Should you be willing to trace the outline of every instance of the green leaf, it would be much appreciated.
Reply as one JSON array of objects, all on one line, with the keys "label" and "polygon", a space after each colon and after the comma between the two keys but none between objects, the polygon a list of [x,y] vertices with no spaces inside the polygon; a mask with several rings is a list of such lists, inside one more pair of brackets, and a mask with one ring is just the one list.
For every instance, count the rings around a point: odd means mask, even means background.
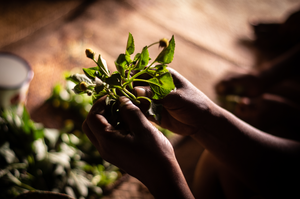
[{"label": "green leaf", "polygon": [[[13,163],[13,162],[16,158],[16,156],[14,152],[10,147],[10,143],[9,142],[5,142],[1,147],[0,145],[0,156],[6,160],[6,162],[10,164]],[[0,178],[1,176],[1,171],[0,173]]]},{"label": "green leaf", "polygon": [[106,61],[102,58],[100,54],[99,54],[97,63],[99,67],[99,68],[103,75],[104,74],[109,75],[110,72],[107,67]]},{"label": "green leaf", "polygon": [[[161,75],[160,76],[149,79],[151,89],[154,94],[153,99],[161,99],[163,98],[171,92],[175,87],[174,82],[173,84],[173,79],[170,73],[168,72],[166,73],[164,73]],[[158,86],[159,85],[161,86]]]},{"label": "green leaf", "polygon": [[87,197],[88,193],[88,187],[90,187],[92,185],[90,181],[85,177],[83,171],[76,169],[72,169],[70,173],[70,178],[74,180],[74,184],[77,190],[81,196],[86,197]]},{"label": "green leaf", "polygon": [[74,74],[70,76],[66,78],[66,79],[71,81],[77,84],[81,82],[85,82],[89,84],[92,84],[92,82],[86,75],[82,74]]},{"label": "green leaf", "polygon": [[[21,117],[22,121],[22,125],[21,127],[24,132],[29,134],[32,130],[34,130],[35,127],[32,120],[31,121],[30,116],[28,112],[25,107],[23,108],[22,119]],[[18,117],[17,114],[14,118],[16,119]]]},{"label": "green leaf", "polygon": [[164,64],[159,64],[161,65],[157,65],[155,66],[156,70],[156,73],[159,74],[165,73],[169,71],[168,70],[166,67],[168,66]]},{"label": "green leaf", "polygon": [[153,77],[154,77],[157,72],[158,71],[153,68],[152,68],[147,70],[147,74],[148,74]]},{"label": "green leaf", "polygon": [[40,129],[39,130],[35,130],[34,132],[34,136],[35,140],[39,139],[44,137],[44,130]]},{"label": "green leaf", "polygon": [[22,120],[25,122],[31,121],[30,116],[26,108],[25,107],[24,105],[22,116]]},{"label": "green leaf", "polygon": [[137,66],[133,69],[137,70],[141,70],[145,68],[148,64],[149,60],[149,55],[148,48],[149,47],[145,46],[142,51],[140,55],[139,60]]},{"label": "green leaf", "polygon": [[134,53],[135,48],[134,41],[133,37],[131,33],[129,33],[128,40],[127,41],[126,52],[130,53],[128,54],[130,55]]},{"label": "green leaf", "polygon": [[126,57],[125,59],[125,54],[120,54],[116,61],[115,62],[116,67],[119,73],[124,77],[125,77],[125,71],[127,68],[128,67]]},{"label": "green leaf", "polygon": [[172,62],[174,55],[175,46],[175,42],[174,35],[173,35],[169,43],[169,46],[164,49],[158,56],[155,61],[163,64],[168,64]]},{"label": "green leaf", "polygon": [[110,77],[106,78],[106,83],[112,86],[114,85],[119,86],[121,86],[121,77],[120,73],[113,73]]},{"label": "green leaf", "polygon": [[47,157],[51,163],[56,164],[58,164],[64,166],[66,168],[70,168],[70,156],[66,153],[62,151],[60,152],[49,152]]},{"label": "green leaf", "polygon": [[137,53],[134,58],[134,61],[137,61],[140,57],[141,53]]},{"label": "green leaf", "polygon": [[[94,80],[96,76],[99,77],[101,77],[102,76],[100,70],[99,72],[99,68],[97,67],[93,67],[91,68],[83,68],[83,72],[84,72],[86,76],[92,80]],[[98,71],[98,73],[100,73],[98,76],[96,71]]]},{"label": "green leaf", "polygon": [[125,56],[125,60],[126,60],[128,64],[132,63],[132,61],[129,53],[126,51]]},{"label": "green leaf", "polygon": [[96,85],[94,88],[94,89],[96,92],[97,93],[101,92],[104,88],[105,86],[103,84],[98,86]]}]

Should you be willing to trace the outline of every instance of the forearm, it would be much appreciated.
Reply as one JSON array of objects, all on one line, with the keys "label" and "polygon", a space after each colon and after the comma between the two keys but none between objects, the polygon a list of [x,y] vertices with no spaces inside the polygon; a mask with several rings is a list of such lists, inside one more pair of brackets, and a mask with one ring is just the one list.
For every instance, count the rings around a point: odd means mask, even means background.
[{"label": "forearm", "polygon": [[148,174],[143,177],[138,177],[139,180],[144,183],[152,194],[156,199],[165,199],[169,198],[176,199],[194,199],[194,196],[193,196],[182,172],[176,159],[174,159],[166,164],[164,163],[160,164],[160,166],[156,169],[152,167],[150,173],[146,171],[144,172]]},{"label": "forearm", "polygon": [[214,106],[213,110],[207,115],[205,120],[199,121],[201,124],[197,133],[191,136],[202,144],[206,149],[216,157],[241,180],[249,186],[258,191],[269,191],[275,188],[273,186],[280,186],[278,183],[279,179],[284,180],[293,174],[299,176],[299,172],[297,170],[299,163],[299,143],[294,141],[280,138],[262,132],[243,122],[231,114],[220,107]]}]

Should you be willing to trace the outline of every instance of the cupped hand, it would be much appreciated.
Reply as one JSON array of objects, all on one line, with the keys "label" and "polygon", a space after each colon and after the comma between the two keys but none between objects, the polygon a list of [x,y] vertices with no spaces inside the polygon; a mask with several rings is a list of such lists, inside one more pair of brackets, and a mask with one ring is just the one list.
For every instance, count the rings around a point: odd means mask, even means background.
[{"label": "cupped hand", "polygon": [[[181,75],[173,69],[169,68],[169,70],[172,75],[173,79],[176,89],[168,94],[164,99],[156,101],[161,104],[162,104],[164,108],[161,113],[161,121],[157,121],[151,116],[148,118],[152,121],[158,123],[161,127],[166,128],[175,133],[183,135],[191,135],[195,133],[199,130],[201,123],[207,121],[207,116],[209,117],[211,112],[215,105],[211,100],[191,83]],[[150,87],[136,87],[137,93],[139,95],[143,95],[151,98],[152,94]]]},{"label": "cupped hand", "polygon": [[250,97],[254,97],[258,96],[264,92],[266,87],[267,87],[267,80],[265,80],[257,73],[252,72],[254,73],[243,74],[239,74],[231,75],[225,78],[218,83],[217,83],[215,87],[217,94],[221,95],[234,95]]},{"label": "cupped hand", "polygon": [[137,107],[128,99],[124,97],[120,97],[120,112],[122,120],[127,124],[130,132],[126,132],[124,129],[117,130],[106,120],[105,116],[106,114],[105,109],[106,105],[104,96],[95,103],[83,124],[83,130],[99,152],[102,158],[124,170],[128,173],[140,179],[149,178],[149,172],[154,172],[158,174],[168,168],[172,162],[176,161],[173,149],[170,143],[163,134],[154,127],[147,119],[138,107]]}]

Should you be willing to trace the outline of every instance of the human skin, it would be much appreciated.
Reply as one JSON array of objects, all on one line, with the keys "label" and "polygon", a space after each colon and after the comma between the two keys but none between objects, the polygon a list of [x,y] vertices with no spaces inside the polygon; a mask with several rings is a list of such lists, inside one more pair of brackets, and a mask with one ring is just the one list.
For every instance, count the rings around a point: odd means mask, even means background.
[{"label": "human skin", "polygon": [[216,92],[220,95],[226,95],[231,94],[249,97],[254,97],[258,96],[267,91],[275,85],[280,82],[289,78],[293,78],[299,76],[300,72],[299,66],[300,62],[300,43],[292,48],[281,55],[269,61],[265,62],[261,65],[259,69],[245,73],[237,74],[230,75],[225,78],[216,85]]},{"label": "human skin", "polygon": [[[164,107],[160,124],[161,126],[181,135],[190,136],[205,148],[208,157],[213,156],[222,166],[217,168],[226,170],[236,179],[242,183],[250,190],[266,198],[285,198],[290,194],[294,197],[298,194],[297,189],[300,183],[296,183],[300,176],[299,166],[300,150],[300,142],[293,140],[274,136],[263,132],[243,122],[227,111],[218,106],[176,71],[169,69],[173,77],[176,89],[163,99],[159,101]],[[174,198],[169,196],[175,189],[180,198],[192,198],[174,155],[171,145],[147,120],[140,110],[129,102],[122,102],[124,106],[119,109],[133,134],[123,136],[109,125],[104,117],[103,99],[99,100],[94,106],[83,125],[83,129],[104,159],[120,167],[143,182],[155,197]],[[161,185],[161,181],[157,181],[160,175],[168,182],[164,195],[158,190]],[[141,95],[152,96],[149,88],[145,87],[137,93],[144,93]],[[200,192],[203,187],[198,187]],[[151,161],[155,159],[155,164]]]},{"label": "human skin", "polygon": [[120,109],[121,117],[128,126],[130,134],[124,130],[116,130],[112,125],[108,123],[105,117],[105,96],[95,103],[83,124],[83,130],[104,159],[119,167],[145,184],[156,198],[170,198],[179,199],[183,198],[190,199],[194,198],[186,182],[181,170],[175,157],[173,147],[163,134],[156,129],[147,119],[141,111],[130,100],[125,97],[120,97]]},{"label": "human skin", "polygon": [[172,92],[165,98],[161,102],[166,110],[162,116],[161,126],[170,129],[177,134],[189,135],[195,139],[227,169],[238,179],[250,189],[266,197],[276,198],[287,193],[294,193],[298,184],[294,182],[298,179],[300,174],[297,168],[299,167],[300,145],[298,141],[273,136],[256,129],[237,118],[227,111],[215,104],[183,77],[171,69],[176,87],[176,92]]}]

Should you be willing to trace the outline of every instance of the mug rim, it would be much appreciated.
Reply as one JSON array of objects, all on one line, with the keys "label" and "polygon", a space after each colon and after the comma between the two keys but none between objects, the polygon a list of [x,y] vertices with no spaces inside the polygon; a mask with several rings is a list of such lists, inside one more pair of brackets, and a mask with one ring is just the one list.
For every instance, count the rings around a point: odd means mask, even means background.
[{"label": "mug rim", "polygon": [[6,86],[4,87],[0,85],[0,89],[4,90],[8,90],[19,89],[23,87],[25,85],[29,83],[33,79],[34,73],[31,66],[30,65],[25,59],[20,56],[10,52],[6,52],[0,51],[0,57],[2,56],[11,57],[18,60],[19,61],[27,68],[27,75],[24,81],[23,80],[20,84],[12,86]]}]

